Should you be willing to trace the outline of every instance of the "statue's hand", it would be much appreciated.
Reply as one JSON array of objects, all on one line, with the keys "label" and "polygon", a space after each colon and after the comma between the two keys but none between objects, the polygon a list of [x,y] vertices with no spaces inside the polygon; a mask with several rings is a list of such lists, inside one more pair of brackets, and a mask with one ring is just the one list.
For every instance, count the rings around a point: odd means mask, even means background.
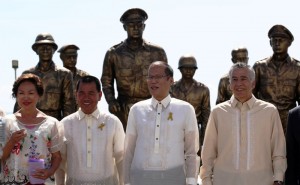
[{"label": "statue's hand", "polygon": [[112,101],[114,102],[109,103],[109,111],[112,113],[116,113],[120,111],[121,109],[119,103],[116,101]]}]

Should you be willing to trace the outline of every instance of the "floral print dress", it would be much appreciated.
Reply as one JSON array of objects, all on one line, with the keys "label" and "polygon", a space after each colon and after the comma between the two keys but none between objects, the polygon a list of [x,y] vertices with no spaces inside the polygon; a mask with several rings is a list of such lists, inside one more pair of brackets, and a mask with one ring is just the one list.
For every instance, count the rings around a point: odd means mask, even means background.
[{"label": "floral print dress", "polygon": [[41,122],[37,124],[24,124],[18,120],[14,114],[5,117],[6,127],[6,142],[8,141],[13,133],[18,130],[25,129],[27,133],[26,137],[17,143],[15,145],[8,159],[4,163],[3,171],[4,173],[4,184],[26,184],[29,180],[28,161],[30,158],[37,159],[44,159],[45,163],[45,169],[50,168],[51,166],[51,153],[59,151],[62,143],[62,139],[59,135],[58,128],[59,121],[52,117],[48,116]]}]

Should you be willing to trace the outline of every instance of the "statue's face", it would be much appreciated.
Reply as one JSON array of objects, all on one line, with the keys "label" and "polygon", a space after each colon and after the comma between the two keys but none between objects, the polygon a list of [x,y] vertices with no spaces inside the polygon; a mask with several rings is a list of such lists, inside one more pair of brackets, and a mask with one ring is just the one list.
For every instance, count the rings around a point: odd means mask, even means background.
[{"label": "statue's face", "polygon": [[193,79],[194,73],[195,75],[196,68],[192,67],[182,67],[181,66],[180,71],[182,75],[182,78],[189,79]]},{"label": "statue's face", "polygon": [[234,63],[240,62],[245,63],[247,64],[249,59],[248,57],[248,53],[244,51],[237,51],[235,55],[232,59]]},{"label": "statue's face", "polygon": [[272,37],[270,40],[270,44],[273,50],[274,54],[286,54],[288,51],[288,49],[291,44],[291,43],[290,39],[282,37]]},{"label": "statue's face", "polygon": [[145,24],[141,21],[137,22],[129,22],[124,25],[124,27],[127,32],[128,38],[142,38],[143,32],[145,28]]},{"label": "statue's face", "polygon": [[77,56],[79,55],[75,54],[66,54],[68,55],[63,55],[63,66],[68,69],[75,68],[77,63]]},{"label": "statue's face", "polygon": [[51,60],[52,60],[53,52],[54,54],[54,49],[52,45],[48,44],[39,44],[37,47],[36,51],[37,55],[39,55],[40,60],[46,60],[44,61]]}]

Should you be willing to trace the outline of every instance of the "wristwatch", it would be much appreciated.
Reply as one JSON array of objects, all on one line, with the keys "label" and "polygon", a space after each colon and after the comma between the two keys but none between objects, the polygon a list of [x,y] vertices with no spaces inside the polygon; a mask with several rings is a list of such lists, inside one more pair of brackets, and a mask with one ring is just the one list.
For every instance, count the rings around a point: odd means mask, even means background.
[{"label": "wristwatch", "polygon": [[274,183],[281,185],[283,185],[283,181],[274,181]]}]

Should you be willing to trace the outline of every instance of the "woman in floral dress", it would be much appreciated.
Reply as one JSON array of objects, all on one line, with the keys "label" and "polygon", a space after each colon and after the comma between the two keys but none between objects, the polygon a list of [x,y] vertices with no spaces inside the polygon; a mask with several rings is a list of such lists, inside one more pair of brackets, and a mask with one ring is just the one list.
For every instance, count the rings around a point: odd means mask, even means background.
[{"label": "woman in floral dress", "polygon": [[32,177],[39,179],[46,179],[54,174],[59,165],[61,160],[60,149],[62,142],[62,138],[59,133],[58,130],[59,121],[52,117],[48,116],[36,108],[39,99],[43,94],[44,90],[40,79],[38,76],[31,74],[23,74],[14,82],[12,96],[16,98],[17,102],[21,109],[13,114],[5,116],[4,120],[6,123],[6,144],[3,150],[3,155],[1,159],[3,162],[4,182],[0,184],[22,184],[30,185],[28,163],[29,159],[44,159],[44,169],[36,169]]}]

